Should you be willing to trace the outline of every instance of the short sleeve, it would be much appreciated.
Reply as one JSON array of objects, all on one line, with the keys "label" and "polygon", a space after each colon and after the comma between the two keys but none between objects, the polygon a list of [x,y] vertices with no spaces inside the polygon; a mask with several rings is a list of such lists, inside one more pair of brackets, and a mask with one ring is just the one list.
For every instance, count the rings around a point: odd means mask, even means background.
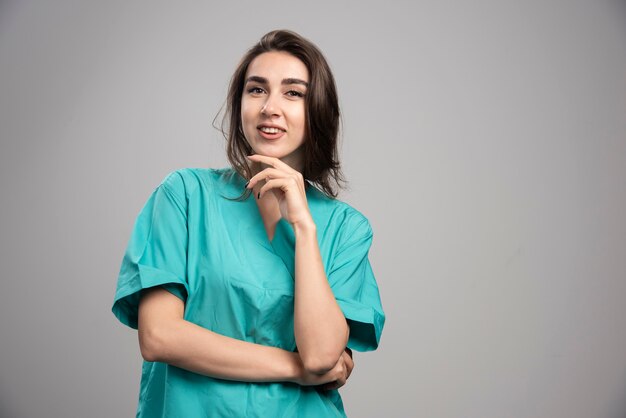
[{"label": "short sleeve", "polygon": [[385,320],[378,288],[368,255],[373,239],[373,232],[368,220],[362,216],[348,218],[343,227],[342,238],[327,275],[332,289],[338,304],[350,326],[350,332],[348,347],[358,351],[368,351],[375,350],[378,346]]},{"label": "short sleeve", "polygon": [[112,311],[122,323],[134,329],[138,328],[138,310],[140,290],[156,286],[161,286],[185,301],[188,294],[187,276],[187,249],[188,243],[186,199],[183,179],[180,173],[173,171],[153,191],[137,217],[121,263]]}]

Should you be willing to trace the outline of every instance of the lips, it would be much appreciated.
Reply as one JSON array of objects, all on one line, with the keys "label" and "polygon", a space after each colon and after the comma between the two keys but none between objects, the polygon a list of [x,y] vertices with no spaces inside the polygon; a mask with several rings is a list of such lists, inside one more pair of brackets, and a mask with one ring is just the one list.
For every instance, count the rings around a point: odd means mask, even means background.
[{"label": "lips", "polygon": [[262,124],[256,127],[259,132],[260,132],[261,136],[265,138],[270,140],[274,140],[279,138],[283,136],[286,131],[285,129],[277,125],[271,124]]},{"label": "lips", "polygon": [[279,131],[286,132],[286,129],[282,128],[281,126],[273,124],[264,123],[257,126],[257,129],[267,133],[278,133]]},{"label": "lips", "polygon": [[268,127],[263,127],[259,128],[261,131],[266,133],[273,134],[281,132],[285,132],[284,131],[278,128]]}]

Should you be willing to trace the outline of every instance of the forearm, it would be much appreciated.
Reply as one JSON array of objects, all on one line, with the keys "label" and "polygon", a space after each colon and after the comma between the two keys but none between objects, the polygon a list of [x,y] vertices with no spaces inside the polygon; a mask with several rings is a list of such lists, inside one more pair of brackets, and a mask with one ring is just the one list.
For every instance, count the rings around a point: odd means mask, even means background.
[{"label": "forearm", "polygon": [[348,341],[349,328],[345,318],[335,299],[327,278],[319,249],[315,224],[311,223],[304,225],[293,225],[296,237],[295,264],[294,333],[299,352],[305,367],[310,370],[315,370],[320,373],[333,367],[341,355]]},{"label": "forearm", "polygon": [[219,334],[183,319],[184,304],[165,290],[160,289],[153,291],[142,299],[139,312],[139,339],[142,356],[148,361],[157,361],[166,363],[204,375],[222,379],[251,382],[296,381],[302,369],[302,364],[298,354],[277,348],[243,341]]},{"label": "forearm", "polygon": [[228,337],[215,333],[185,320],[177,320],[163,330],[162,348],[158,352],[156,361],[164,362],[181,368],[212,377],[230,380],[253,382],[294,381],[299,360],[298,354],[277,348],[251,343]]}]

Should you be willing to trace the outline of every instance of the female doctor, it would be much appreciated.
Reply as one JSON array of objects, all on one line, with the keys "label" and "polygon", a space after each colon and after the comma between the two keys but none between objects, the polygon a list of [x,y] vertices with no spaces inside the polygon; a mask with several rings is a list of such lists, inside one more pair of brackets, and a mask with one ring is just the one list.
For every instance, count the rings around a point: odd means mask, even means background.
[{"label": "female doctor", "polygon": [[378,347],[385,317],[368,255],[373,233],[367,217],[339,199],[330,181],[343,181],[337,156],[339,109],[334,79],[325,58],[314,44],[292,31],[270,31],[244,55],[231,79],[223,125],[230,167],[218,168],[186,168],[172,171],[155,189],[138,216],[120,270],[113,312],[122,323],[137,329],[143,362],[137,417],[346,417],[338,389],[345,384],[354,366],[351,349],[367,351]]}]

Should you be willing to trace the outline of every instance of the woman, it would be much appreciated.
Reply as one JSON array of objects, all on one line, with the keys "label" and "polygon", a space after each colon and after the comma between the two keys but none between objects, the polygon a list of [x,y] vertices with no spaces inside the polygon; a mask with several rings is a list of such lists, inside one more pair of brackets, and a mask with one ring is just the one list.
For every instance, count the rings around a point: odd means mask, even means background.
[{"label": "woman", "polygon": [[172,172],[157,186],[138,216],[122,263],[112,311],[122,323],[138,330],[140,349],[144,359],[137,417],[346,417],[338,388],[345,384],[353,366],[350,350],[367,351],[378,347],[385,318],[368,256],[372,240],[370,223],[359,211],[338,200],[329,180],[342,180],[336,156],[340,111],[333,76],[323,55],[311,42],[290,31],[271,31],[245,54],[230,82],[225,120],[229,168],[184,168]]}]

